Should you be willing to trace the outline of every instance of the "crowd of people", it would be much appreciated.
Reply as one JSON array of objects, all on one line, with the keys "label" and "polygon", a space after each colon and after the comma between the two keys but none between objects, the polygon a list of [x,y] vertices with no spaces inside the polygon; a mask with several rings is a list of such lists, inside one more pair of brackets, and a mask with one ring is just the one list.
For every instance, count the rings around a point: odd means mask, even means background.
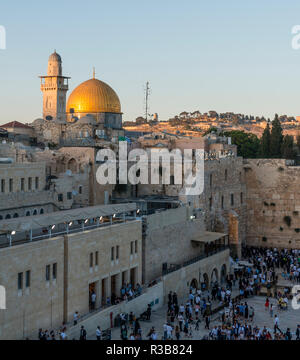
[{"label": "crowd of people", "polygon": [[[177,292],[169,292],[168,297],[166,319],[161,330],[158,335],[154,325],[143,335],[141,321],[151,322],[151,307],[150,303],[142,314],[136,315],[132,312],[128,314],[120,314],[119,324],[120,328],[120,339],[125,340],[142,340],[143,338],[151,340],[179,340],[184,339],[201,338],[200,331],[206,334],[202,339],[215,340],[289,340],[293,339],[300,340],[300,325],[295,324],[295,328],[281,329],[279,317],[284,316],[291,299],[290,286],[286,285],[282,290],[275,290],[280,276],[292,284],[300,282],[300,250],[274,249],[251,247],[244,247],[242,251],[243,262],[237,262],[232,271],[225,278],[222,285],[216,281],[211,283],[209,288],[207,283],[202,283],[199,289],[191,286],[186,302],[179,301]],[[255,323],[255,312],[262,309],[256,309],[250,305],[251,297],[261,294],[262,286],[268,290],[264,303],[265,314],[272,320],[273,326],[262,326],[258,327]],[[123,284],[119,298],[113,295],[105,300],[107,305],[113,305],[123,301],[127,301],[142,294],[142,288],[138,283],[135,287],[130,284]],[[52,331],[39,329],[39,340],[67,340],[66,329],[63,325],[57,334]],[[86,339],[86,329],[81,325],[79,337],[82,341]],[[95,338],[100,340],[103,334],[99,325],[95,331]],[[74,318],[74,325],[78,324],[79,314],[75,311]],[[96,297],[91,294],[91,301],[96,303]],[[212,316],[217,325],[211,326]]]}]

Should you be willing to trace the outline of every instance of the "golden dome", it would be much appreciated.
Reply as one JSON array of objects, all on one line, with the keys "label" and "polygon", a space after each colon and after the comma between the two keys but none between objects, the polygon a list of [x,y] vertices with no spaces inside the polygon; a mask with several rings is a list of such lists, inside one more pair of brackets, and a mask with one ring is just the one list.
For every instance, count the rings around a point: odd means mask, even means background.
[{"label": "golden dome", "polygon": [[70,95],[67,103],[67,107],[66,112],[70,114],[70,109],[74,109],[74,113],[121,113],[121,108],[120,101],[116,93],[110,86],[103,82],[97,79],[93,78],[84,82],[74,89]]}]

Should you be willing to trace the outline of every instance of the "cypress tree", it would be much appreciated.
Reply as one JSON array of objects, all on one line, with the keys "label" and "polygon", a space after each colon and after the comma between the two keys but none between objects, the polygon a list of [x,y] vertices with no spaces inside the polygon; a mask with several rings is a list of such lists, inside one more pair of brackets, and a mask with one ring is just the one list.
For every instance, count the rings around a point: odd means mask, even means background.
[{"label": "cypress tree", "polygon": [[281,150],[283,139],[283,135],[282,133],[283,131],[277,114],[275,114],[275,117],[272,123],[272,127],[270,139],[270,153],[271,157],[276,158],[281,158],[282,154],[281,155]]},{"label": "cypress tree", "polygon": [[268,123],[263,133],[261,140],[261,146],[260,153],[263,158],[269,158],[270,156],[270,143],[271,135],[269,123]]},{"label": "cypress tree", "polygon": [[287,135],[285,135],[283,140],[282,147],[281,152],[282,150],[282,157],[285,159],[294,159],[296,155],[295,151],[294,150],[294,143],[293,136]]}]

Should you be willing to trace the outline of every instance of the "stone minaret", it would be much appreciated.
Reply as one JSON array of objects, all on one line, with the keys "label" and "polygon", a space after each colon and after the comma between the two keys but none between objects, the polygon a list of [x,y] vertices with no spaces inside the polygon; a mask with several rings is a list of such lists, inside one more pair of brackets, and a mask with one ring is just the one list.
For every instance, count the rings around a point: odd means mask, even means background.
[{"label": "stone minaret", "polygon": [[62,76],[62,61],[60,55],[55,52],[50,55],[48,62],[48,67],[47,76],[41,76],[41,90],[43,93],[43,116],[44,120],[53,120],[66,121],[66,94],[68,90],[68,81],[69,77]]}]

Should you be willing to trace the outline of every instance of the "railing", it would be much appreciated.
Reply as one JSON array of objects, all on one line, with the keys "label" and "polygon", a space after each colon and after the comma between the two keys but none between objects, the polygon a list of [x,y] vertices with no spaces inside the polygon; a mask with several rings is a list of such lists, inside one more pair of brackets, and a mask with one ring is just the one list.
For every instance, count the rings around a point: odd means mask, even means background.
[{"label": "railing", "polygon": [[47,233],[34,236],[33,235],[31,239],[27,238],[15,239],[10,242],[9,238],[4,234],[0,234],[1,236],[6,238],[6,242],[0,243],[0,248],[2,248],[19,245],[32,242],[39,241],[46,239],[54,238],[59,236],[82,232],[98,228],[101,228],[114,225],[136,220],[136,217],[127,217],[124,219],[118,219],[120,218],[115,219],[111,222],[106,222],[87,225],[81,224],[77,224],[70,228],[54,232],[47,230]]},{"label": "railing", "polygon": [[163,270],[162,273],[163,276],[178,270],[181,268],[186,267],[199,261],[209,257],[226,250],[229,249],[229,246],[227,245],[223,246],[221,246],[214,250],[200,255],[196,257],[184,262],[181,264],[177,264],[172,266],[171,268]]}]

